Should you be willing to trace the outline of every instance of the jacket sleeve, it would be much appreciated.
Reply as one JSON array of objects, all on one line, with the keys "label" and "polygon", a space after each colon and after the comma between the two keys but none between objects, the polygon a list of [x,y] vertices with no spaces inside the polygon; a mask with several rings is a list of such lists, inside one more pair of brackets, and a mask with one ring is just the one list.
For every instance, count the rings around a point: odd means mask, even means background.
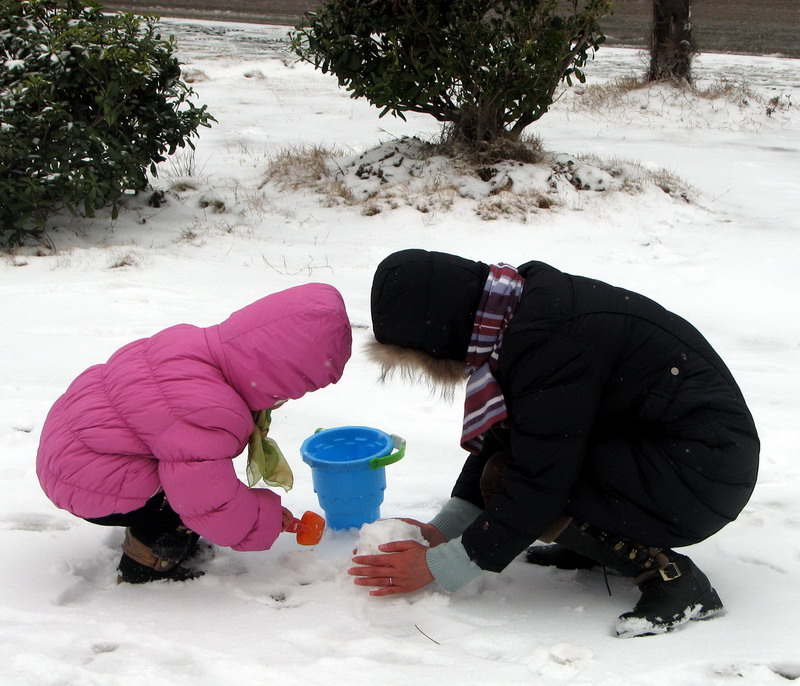
[{"label": "jacket sleeve", "polygon": [[590,431],[596,415],[602,386],[601,376],[592,352],[568,337],[553,335],[521,357],[521,363],[509,370],[504,381],[511,429],[511,458],[504,472],[500,487],[485,509],[465,531],[462,540],[469,557],[484,570],[501,571],[557,519],[564,514],[570,491],[580,472]]},{"label": "jacket sleeve", "polygon": [[250,489],[237,478],[231,459],[212,461],[176,462],[160,462],[159,473],[168,500],[186,526],[215,544],[230,547],[236,550],[264,550],[270,548],[282,530],[281,501],[277,494],[267,489]]},{"label": "jacket sleeve", "polygon": [[252,426],[252,417],[224,408],[205,408],[175,421],[153,445],[153,453],[159,461],[158,473],[168,500],[186,526],[216,544],[240,550],[262,550],[270,548],[280,532],[282,522],[280,497],[268,489],[249,489],[236,475],[233,460],[243,449]]}]

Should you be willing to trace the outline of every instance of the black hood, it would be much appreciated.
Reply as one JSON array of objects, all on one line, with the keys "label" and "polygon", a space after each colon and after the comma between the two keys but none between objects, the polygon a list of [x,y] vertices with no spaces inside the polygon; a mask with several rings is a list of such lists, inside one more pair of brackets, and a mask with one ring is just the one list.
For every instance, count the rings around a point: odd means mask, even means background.
[{"label": "black hood", "polygon": [[411,249],[395,253],[384,259],[376,270],[371,295],[371,309],[374,334],[378,342],[391,344],[422,351],[438,359],[464,360],[470,340],[475,316],[482,292],[489,273],[489,265],[444,253]]}]

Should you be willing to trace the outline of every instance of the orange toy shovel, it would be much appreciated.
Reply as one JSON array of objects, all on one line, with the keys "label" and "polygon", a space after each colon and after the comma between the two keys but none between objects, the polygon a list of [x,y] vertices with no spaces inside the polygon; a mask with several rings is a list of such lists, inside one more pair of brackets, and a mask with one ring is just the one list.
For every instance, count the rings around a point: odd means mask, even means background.
[{"label": "orange toy shovel", "polygon": [[294,518],[293,521],[285,531],[298,534],[296,538],[298,544],[307,546],[319,543],[325,529],[325,519],[319,515],[311,511],[306,511],[301,519]]}]

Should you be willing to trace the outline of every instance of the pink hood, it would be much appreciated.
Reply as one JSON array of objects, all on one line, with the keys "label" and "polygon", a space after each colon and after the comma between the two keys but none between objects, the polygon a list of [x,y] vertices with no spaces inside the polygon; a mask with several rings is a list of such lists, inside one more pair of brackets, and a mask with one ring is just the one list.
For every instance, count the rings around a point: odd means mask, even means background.
[{"label": "pink hood", "polygon": [[[300,398],[304,394],[336,382],[341,377],[345,363],[349,359],[351,343],[350,328],[340,294],[330,287],[315,284],[292,289],[269,296],[233,314],[221,324],[206,329],[206,338],[210,349],[229,384],[238,392],[252,410],[269,409],[276,401]],[[302,304],[298,304],[298,296],[302,296]]]},{"label": "pink hood", "polygon": [[331,285],[309,284],[270,295],[238,311],[219,325],[203,328],[182,324],[129,344],[115,353],[107,363],[89,368],[75,380],[53,406],[44,425],[37,460],[37,473],[43,488],[56,505],[81,517],[91,518],[138,509],[161,488],[186,525],[213,542],[243,550],[268,549],[281,530],[280,496],[266,489],[248,489],[237,477],[231,460],[243,451],[253,426],[251,411],[273,407],[279,400],[294,399],[339,380],[351,351],[351,330],[341,295]]}]

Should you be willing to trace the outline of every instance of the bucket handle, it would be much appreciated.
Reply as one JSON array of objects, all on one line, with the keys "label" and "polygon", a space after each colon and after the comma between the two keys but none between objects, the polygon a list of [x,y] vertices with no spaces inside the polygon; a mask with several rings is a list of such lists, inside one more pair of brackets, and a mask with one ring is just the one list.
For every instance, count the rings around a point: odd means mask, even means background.
[{"label": "bucket handle", "polygon": [[406,449],[406,441],[405,439],[394,434],[390,434],[393,441],[393,448],[397,451],[385,456],[372,458],[369,463],[370,469],[374,470],[397,462],[404,457]]},{"label": "bucket handle", "polygon": [[[372,458],[369,463],[369,467],[372,471],[399,461],[404,457],[406,449],[406,440],[394,434],[390,434],[393,441],[393,449],[397,451],[385,456]],[[320,426],[314,433],[317,434],[326,430]]]}]

